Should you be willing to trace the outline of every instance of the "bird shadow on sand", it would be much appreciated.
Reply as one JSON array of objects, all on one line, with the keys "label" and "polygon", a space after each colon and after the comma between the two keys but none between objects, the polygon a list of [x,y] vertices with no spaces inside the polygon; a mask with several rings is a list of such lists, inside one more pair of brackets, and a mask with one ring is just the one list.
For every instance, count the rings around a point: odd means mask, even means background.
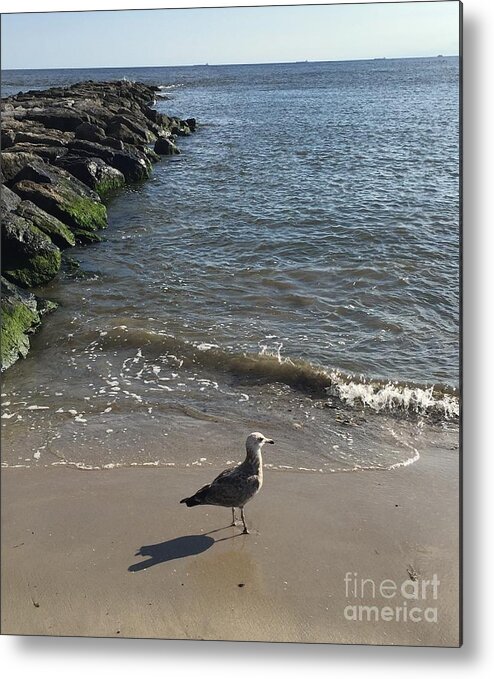
[{"label": "bird shadow on sand", "polygon": [[135,556],[149,557],[148,559],[134,564],[128,567],[128,571],[132,572],[136,572],[147,569],[153,566],[177,559],[199,554],[209,549],[216,543],[231,539],[242,535],[242,533],[237,532],[232,535],[215,539],[210,535],[225,529],[223,527],[203,534],[187,535],[175,538],[156,544],[142,546],[136,553]]}]

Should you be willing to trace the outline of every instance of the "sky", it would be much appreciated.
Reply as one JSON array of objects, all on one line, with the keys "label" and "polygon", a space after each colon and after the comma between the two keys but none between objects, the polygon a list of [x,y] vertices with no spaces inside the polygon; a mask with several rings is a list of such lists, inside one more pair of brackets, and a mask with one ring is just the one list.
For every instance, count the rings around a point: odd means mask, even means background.
[{"label": "sky", "polygon": [[454,0],[441,2],[379,3],[373,4],[254,7],[117,11],[38,13],[26,14],[2,14],[1,37],[2,69],[127,67],[132,66],[169,66],[203,64],[225,64],[339,60],[447,55],[457,55],[459,51],[459,3]]}]

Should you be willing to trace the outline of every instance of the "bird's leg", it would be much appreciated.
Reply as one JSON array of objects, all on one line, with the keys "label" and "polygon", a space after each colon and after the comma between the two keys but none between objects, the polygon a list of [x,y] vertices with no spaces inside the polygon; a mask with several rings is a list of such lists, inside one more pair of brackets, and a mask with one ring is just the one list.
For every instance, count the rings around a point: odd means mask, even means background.
[{"label": "bird's leg", "polygon": [[244,528],[243,533],[245,534],[249,534],[249,532],[246,524],[244,512],[244,508],[242,506],[241,509],[241,517],[243,524]]},{"label": "bird's leg", "polygon": [[236,508],[232,507],[232,521],[231,526],[236,526],[237,524],[236,525],[235,509]]}]

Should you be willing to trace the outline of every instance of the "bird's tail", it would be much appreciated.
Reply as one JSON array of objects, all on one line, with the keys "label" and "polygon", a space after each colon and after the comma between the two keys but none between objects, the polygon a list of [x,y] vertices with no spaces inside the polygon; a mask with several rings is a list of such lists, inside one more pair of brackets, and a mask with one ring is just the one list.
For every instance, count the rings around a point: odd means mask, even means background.
[{"label": "bird's tail", "polygon": [[210,487],[210,484],[207,484],[201,488],[192,496],[181,500],[180,503],[185,503],[187,507],[191,507],[203,504],[205,504],[205,500],[207,499],[207,493]]},{"label": "bird's tail", "polygon": [[191,507],[196,506],[201,504],[201,501],[196,497],[198,496],[193,496],[191,497],[182,499],[179,503],[185,503],[187,507]]}]

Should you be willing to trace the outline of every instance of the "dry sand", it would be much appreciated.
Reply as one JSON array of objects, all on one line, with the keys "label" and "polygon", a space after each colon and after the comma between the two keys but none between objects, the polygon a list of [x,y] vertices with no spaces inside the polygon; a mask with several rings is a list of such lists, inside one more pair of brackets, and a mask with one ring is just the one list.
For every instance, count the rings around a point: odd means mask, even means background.
[{"label": "dry sand", "polygon": [[[215,470],[208,468],[171,469],[142,468],[89,471],[64,468],[2,469],[2,633],[32,635],[79,635],[191,639],[213,639],[455,646],[459,644],[459,572],[458,451],[425,453],[417,463],[394,471],[323,474],[267,471],[262,491],[245,511],[253,533],[241,536],[241,529],[228,527],[231,511],[214,507],[187,508],[178,501],[212,478]],[[392,598],[371,595],[372,584],[367,582],[365,601],[352,595],[353,580],[345,592],[345,575],[357,573],[357,579],[371,579],[378,588],[382,580],[393,580],[398,587],[412,575],[418,584],[438,574],[437,600],[430,585],[423,601],[406,600],[407,608],[437,608],[437,622],[382,620],[368,620],[346,620],[344,607],[362,604],[377,605],[380,616],[384,607],[404,606],[401,593]],[[393,588],[388,582],[384,591],[389,595]]]}]

